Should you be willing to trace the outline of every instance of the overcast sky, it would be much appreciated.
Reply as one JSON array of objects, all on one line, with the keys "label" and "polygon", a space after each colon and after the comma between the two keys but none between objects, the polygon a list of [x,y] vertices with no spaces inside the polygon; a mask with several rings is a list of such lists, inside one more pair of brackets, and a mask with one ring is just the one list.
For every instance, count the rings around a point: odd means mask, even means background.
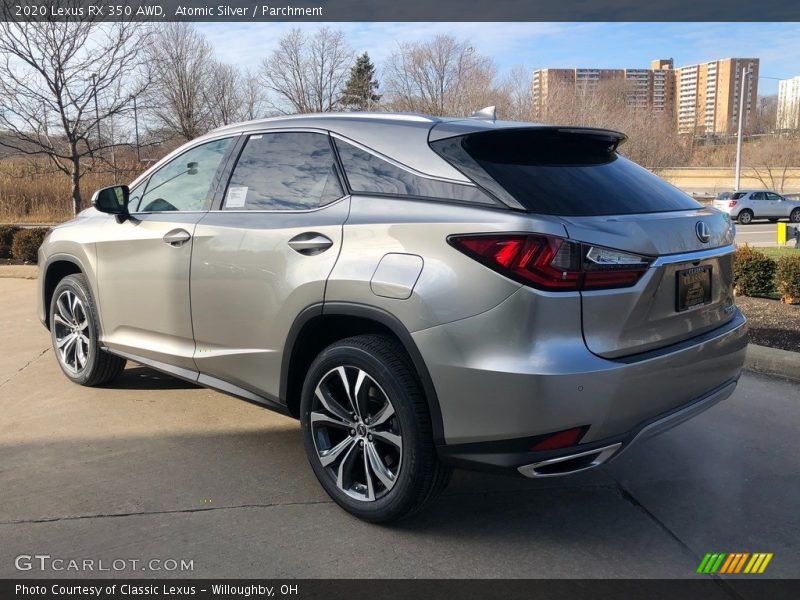
[{"label": "overcast sky", "polygon": [[[367,50],[379,69],[400,42],[427,38],[439,33],[447,33],[469,41],[476,51],[493,57],[501,73],[519,64],[532,68],[559,67],[646,68],[652,58],[673,58],[678,66],[730,57],[761,58],[759,92],[763,95],[777,93],[777,79],[800,75],[800,24],[776,23],[443,23],[331,23],[330,27],[343,30],[351,46],[359,53]],[[254,69],[274,47],[277,39],[294,25],[312,31],[325,24],[217,23],[199,23],[198,27],[212,43],[220,60]]]}]

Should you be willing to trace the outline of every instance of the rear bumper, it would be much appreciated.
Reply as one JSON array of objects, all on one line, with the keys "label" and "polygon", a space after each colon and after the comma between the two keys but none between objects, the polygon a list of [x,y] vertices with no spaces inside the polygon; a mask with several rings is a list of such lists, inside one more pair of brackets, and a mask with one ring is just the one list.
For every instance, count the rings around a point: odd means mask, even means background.
[{"label": "rear bumper", "polygon": [[[665,418],[659,429],[689,417],[732,393],[744,363],[747,340],[746,320],[738,310],[725,325],[684,342],[639,355],[611,360],[592,354],[584,345],[579,318],[579,297],[571,308],[571,299],[562,296],[557,303],[531,299],[529,291],[523,288],[501,305],[481,315],[414,333],[413,337],[427,365],[438,396],[446,442],[438,448],[443,459],[459,466],[505,470],[621,443],[604,461],[631,444],[640,431]],[[578,446],[546,452],[530,452],[532,446],[542,435],[576,427],[588,427]],[[537,339],[524,331],[547,331],[546,339]]]}]

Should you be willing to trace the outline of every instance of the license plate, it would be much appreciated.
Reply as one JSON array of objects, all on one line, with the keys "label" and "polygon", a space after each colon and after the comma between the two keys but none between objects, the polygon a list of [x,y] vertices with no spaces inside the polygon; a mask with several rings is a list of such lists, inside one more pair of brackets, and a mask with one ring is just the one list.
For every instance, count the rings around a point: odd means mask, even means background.
[{"label": "license plate", "polygon": [[677,299],[676,304],[678,312],[682,312],[690,309],[710,303],[712,298],[711,282],[712,268],[709,264],[708,266],[701,266],[683,270],[677,272]]}]

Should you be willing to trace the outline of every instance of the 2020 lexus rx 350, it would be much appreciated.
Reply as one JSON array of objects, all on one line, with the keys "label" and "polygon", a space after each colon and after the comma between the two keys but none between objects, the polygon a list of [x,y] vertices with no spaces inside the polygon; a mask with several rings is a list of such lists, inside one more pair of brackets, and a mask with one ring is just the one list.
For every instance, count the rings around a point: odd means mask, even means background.
[{"label": "2020 lexus rx 350", "polygon": [[730,395],[738,382],[746,345],[746,325],[732,297],[733,228],[726,214],[702,206],[617,152],[625,136],[613,131],[496,121],[490,118],[448,119],[419,115],[355,113],[267,119],[221,128],[178,148],[127,186],[98,190],[89,209],[51,231],[40,251],[40,318],[50,330],[58,364],[69,379],[82,385],[101,385],[118,376],[128,359],[299,418],[309,462],[324,489],[343,508],[368,521],[388,521],[413,513],[443,489],[454,466],[508,472],[529,477],[564,475],[603,464],[637,441],[684,420]]}]

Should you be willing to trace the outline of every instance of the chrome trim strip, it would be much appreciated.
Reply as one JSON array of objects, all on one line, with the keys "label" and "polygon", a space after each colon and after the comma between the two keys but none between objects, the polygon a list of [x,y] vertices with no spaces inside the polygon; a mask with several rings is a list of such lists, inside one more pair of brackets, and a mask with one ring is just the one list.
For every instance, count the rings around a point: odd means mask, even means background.
[{"label": "chrome trim strip", "polygon": [[694,262],[716,258],[734,253],[736,249],[735,243],[730,245],[711,249],[685,253],[665,255],[660,256],[651,264],[651,268],[671,264],[690,262]]},{"label": "chrome trim strip", "polygon": [[[530,478],[553,477],[567,475],[587,470],[603,464],[616,454],[623,444],[619,442],[614,444],[607,446],[569,455],[546,460],[518,467],[518,471],[523,475]],[[537,469],[567,461],[585,456],[588,456],[597,454],[594,460],[587,466],[575,469],[554,473],[539,473]]]}]

